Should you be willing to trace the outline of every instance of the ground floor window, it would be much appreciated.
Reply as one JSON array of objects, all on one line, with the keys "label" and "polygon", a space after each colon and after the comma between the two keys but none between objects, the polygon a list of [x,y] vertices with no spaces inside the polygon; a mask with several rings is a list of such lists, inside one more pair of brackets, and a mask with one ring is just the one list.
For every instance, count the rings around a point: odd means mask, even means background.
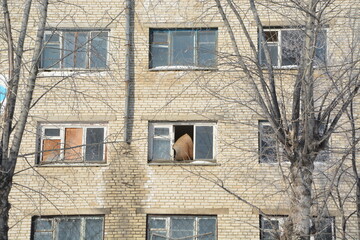
[{"label": "ground floor window", "polygon": [[217,221],[216,216],[207,216],[173,215],[148,215],[147,232],[147,240],[210,240],[217,240]]},{"label": "ground floor window", "polygon": [[[261,216],[260,218],[261,240],[276,240],[281,239],[284,232],[283,226],[287,216]],[[318,219],[315,216],[312,222],[313,226],[312,228],[313,230],[311,233],[310,240],[335,240],[334,227],[334,217],[326,217]]]},{"label": "ground floor window", "polygon": [[104,216],[57,216],[55,217],[34,217],[32,225],[32,240],[103,240]]}]

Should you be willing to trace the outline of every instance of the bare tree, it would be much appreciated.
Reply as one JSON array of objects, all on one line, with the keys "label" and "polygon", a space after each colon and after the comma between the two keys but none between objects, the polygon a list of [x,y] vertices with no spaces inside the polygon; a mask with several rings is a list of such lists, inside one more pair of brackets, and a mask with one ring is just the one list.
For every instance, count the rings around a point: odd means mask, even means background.
[{"label": "bare tree", "polygon": [[[1,156],[0,162],[1,164],[0,173],[0,196],[1,200],[0,211],[0,239],[8,239],[8,223],[10,206],[9,197],[13,181],[13,177],[17,161],[23,135],[32,101],[35,84],[38,73],[39,60],[40,58],[45,27],[47,16],[48,0],[43,0],[39,2],[38,30],[35,41],[31,63],[31,67],[28,74],[26,86],[22,103],[17,103],[20,77],[20,73],[22,69],[22,62],[24,51],[24,45],[28,27],[30,11],[32,4],[31,0],[26,1],[22,19],[22,23],[18,40],[15,47],[10,14],[7,0],[3,0],[2,5],[5,27],[6,38],[8,45],[8,57],[9,71],[8,90],[6,98],[7,103],[3,114],[2,121]],[[15,121],[14,116],[16,107],[20,109],[20,116]]]},{"label": "bare tree", "polygon": [[[256,27],[251,26],[247,23],[249,16],[244,6],[230,0],[225,1],[215,0],[216,5],[226,27],[232,46],[234,54],[229,62],[251,86],[251,94],[255,95],[254,101],[257,106],[252,105],[252,109],[269,122],[280,145],[285,158],[290,162],[288,173],[284,173],[285,180],[289,195],[290,214],[286,222],[286,230],[283,237],[287,239],[309,239],[315,227],[312,220],[314,204],[314,172],[316,159],[329,146],[329,140],[343,120],[347,109],[357,95],[360,86],[359,77],[359,54],[350,57],[352,47],[337,50],[338,46],[327,49],[323,47],[324,39],[328,38],[328,43],[332,42],[330,34],[326,34],[325,30],[332,19],[341,16],[351,19],[354,13],[350,11],[351,1],[345,5],[336,1],[320,1],[316,0],[298,1],[260,1],[250,0],[246,5],[251,14]],[[267,12],[286,20],[287,24],[280,30],[270,26],[266,26]],[[235,32],[240,30],[236,25],[240,26],[243,38],[250,49],[250,56],[242,50],[243,46]],[[253,38],[251,28],[258,28],[259,39]],[[352,158],[355,165],[355,146],[358,142],[353,142]],[[331,55],[333,59],[325,53],[335,49],[340,53]],[[356,32],[356,28],[347,28],[347,33]],[[352,42],[359,39],[349,37]],[[282,40],[280,52],[278,44]],[[292,29],[286,32],[286,27]],[[294,87],[287,87],[290,83]],[[322,212],[317,215],[322,216]]]}]

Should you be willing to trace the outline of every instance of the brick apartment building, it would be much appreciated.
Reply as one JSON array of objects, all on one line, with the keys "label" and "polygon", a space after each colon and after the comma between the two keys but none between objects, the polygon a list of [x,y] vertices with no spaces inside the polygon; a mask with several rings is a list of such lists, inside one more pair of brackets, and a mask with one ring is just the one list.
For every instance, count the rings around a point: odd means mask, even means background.
[{"label": "brick apartment building", "polygon": [[[104,0],[76,1],[50,1],[39,74],[33,99],[38,101],[31,111],[22,145],[11,194],[10,239],[18,240],[109,239],[189,239],[246,240],[275,239],[273,233],[281,234],[282,224],[289,213],[286,179],[289,163],[283,157],[275,140],[267,135],[272,129],[255,101],[250,84],[238,66],[227,26],[219,12],[215,1],[201,0],[164,1],[160,0],[139,0],[134,2],[129,25],[125,1]],[[284,89],[283,98],[291,97],[292,75],[297,75],[296,57],[286,59],[282,52],[297,43],[296,33],[301,32],[302,13],[269,1],[258,1],[258,7],[265,34],[281,84]],[[335,6],[325,16],[324,29],[320,31],[316,55],[319,60],[337,64],[348,53],[349,39],[359,38],[359,23],[350,24],[346,13],[355,14],[360,8],[358,0],[335,0],[331,6]],[[336,186],[342,190],[328,198],[320,232],[315,232],[311,239],[357,239],[357,227],[351,174],[345,175]],[[331,147],[338,150],[337,154],[326,151],[319,155],[326,158],[315,163],[315,206],[320,208],[322,195],[337,170],[347,132],[338,131],[331,139]],[[225,0],[223,5],[242,55],[248,56],[247,64],[265,61],[263,50],[255,57],[240,25]],[[236,7],[243,16],[250,37],[259,47],[259,31],[247,1],[241,0]],[[28,35],[35,37],[37,8],[33,8]],[[181,156],[171,148],[176,141],[182,149],[180,138],[185,142],[187,151]],[[23,2],[12,2],[10,8],[20,14]],[[342,191],[349,194],[343,199],[343,209],[338,204]],[[344,236],[342,224],[349,214],[346,231]],[[327,85],[321,82],[316,87],[321,90]],[[26,46],[32,46],[33,42],[30,37]],[[345,122],[340,129],[349,129]],[[25,59],[31,57],[31,53],[25,53]],[[322,76],[320,67],[316,77]],[[134,43],[128,48],[129,38]],[[134,34],[127,35],[127,28]],[[224,186],[230,193],[218,186]],[[299,54],[295,47],[292,51]]]}]

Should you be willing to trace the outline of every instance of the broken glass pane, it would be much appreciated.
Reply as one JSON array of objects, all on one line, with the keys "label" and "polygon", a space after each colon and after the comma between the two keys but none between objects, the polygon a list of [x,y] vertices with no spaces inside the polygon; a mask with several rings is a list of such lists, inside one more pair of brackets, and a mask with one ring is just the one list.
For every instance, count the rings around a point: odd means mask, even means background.
[{"label": "broken glass pane", "polygon": [[196,126],[196,132],[195,153],[195,159],[213,159],[213,127],[211,126]]}]

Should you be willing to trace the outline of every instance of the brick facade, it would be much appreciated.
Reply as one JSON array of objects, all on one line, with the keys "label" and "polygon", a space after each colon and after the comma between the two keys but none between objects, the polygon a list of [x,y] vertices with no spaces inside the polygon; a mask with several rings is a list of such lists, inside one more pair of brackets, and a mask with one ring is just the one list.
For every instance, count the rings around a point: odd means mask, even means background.
[{"label": "brick facade", "polygon": [[[125,2],[108,0],[51,1],[47,24],[48,28],[75,29],[109,29],[108,68],[100,71],[67,71],[58,69],[40,72],[34,99],[41,98],[31,112],[20,154],[32,153],[38,150],[40,125],[51,123],[85,124],[100,123],[106,126],[106,163],[36,164],[37,155],[28,155],[19,159],[11,195],[10,240],[27,240],[31,238],[32,216],[89,215],[104,215],[104,239],[146,239],[147,215],[217,215],[217,240],[229,239],[260,240],[259,219],[259,208],[267,214],[276,215],[288,215],[288,204],[281,169],[278,164],[259,163],[258,148],[258,121],[265,118],[255,112],[260,108],[254,103],[250,85],[243,73],[228,63],[234,61],[231,43],[224,22],[219,14],[214,2],[201,0],[155,1],[141,0],[135,2],[133,82],[131,86],[129,132],[131,136],[131,144],[124,143],[125,81]],[[217,28],[216,48],[218,52],[216,69],[198,70],[166,69],[149,69],[149,31],[156,28]],[[187,123],[215,123],[214,162],[197,161],[188,163],[161,163],[149,160],[149,123]],[[342,34],[352,27],[341,17],[332,19],[327,23],[329,36],[328,47],[329,56],[335,64],[349,39]],[[284,12],[260,7],[259,11],[267,26],[290,26],[294,23],[288,19],[299,19],[299,13],[295,12],[283,17]],[[227,8],[241,52],[254,58],[242,31],[235,18]],[[332,176],[332,166],[321,163],[315,171],[316,185],[320,195],[320,189],[328,183],[322,175],[323,171]],[[250,36],[257,45],[258,31],[250,12],[246,18]],[[336,228],[340,228],[341,215],[334,204],[329,203],[329,214],[335,217]],[[292,87],[291,80],[286,73],[281,79],[288,95]],[[215,185],[221,182],[234,193],[241,197],[242,201]],[[354,1],[339,0],[339,7],[345,12]],[[339,134],[332,138],[333,147],[343,142],[346,136]],[[358,231],[354,221],[348,227],[350,235]],[[36,26],[31,19],[29,34],[34,37]],[[241,1],[240,8],[246,12],[249,8],[247,1]],[[352,203],[348,203],[347,213],[356,209]],[[21,3],[14,3],[11,10],[21,9]],[[282,163],[286,171],[288,163]],[[32,12],[36,17],[36,7]],[[55,85],[46,95],[42,95]],[[29,40],[28,46],[34,44]],[[26,58],[32,57],[27,53]]]}]

